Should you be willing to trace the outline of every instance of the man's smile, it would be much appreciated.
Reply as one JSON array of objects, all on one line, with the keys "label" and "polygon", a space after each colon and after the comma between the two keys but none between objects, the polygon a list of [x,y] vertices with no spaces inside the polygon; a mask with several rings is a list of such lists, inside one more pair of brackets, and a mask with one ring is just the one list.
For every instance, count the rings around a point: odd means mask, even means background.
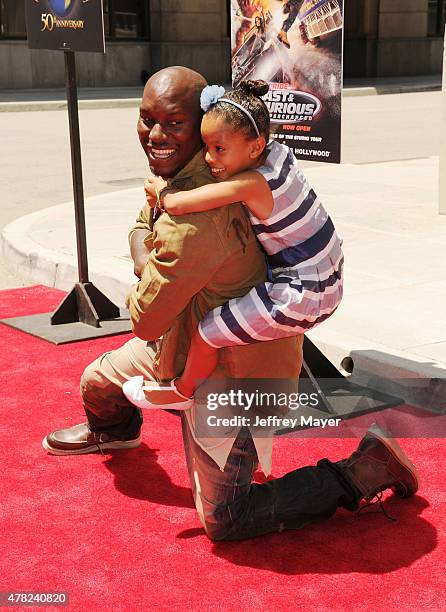
[{"label": "man's smile", "polygon": [[171,158],[177,152],[175,148],[157,148],[152,145],[148,144],[147,146],[147,150],[150,156],[157,160],[167,160]]}]

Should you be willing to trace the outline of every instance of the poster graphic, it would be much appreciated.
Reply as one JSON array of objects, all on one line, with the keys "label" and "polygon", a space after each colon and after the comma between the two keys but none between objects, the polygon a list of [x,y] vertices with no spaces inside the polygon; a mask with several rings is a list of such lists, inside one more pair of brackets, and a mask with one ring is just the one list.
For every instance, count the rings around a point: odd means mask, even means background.
[{"label": "poster graphic", "polygon": [[103,0],[27,0],[26,7],[28,43],[29,48],[42,49],[76,51],[105,52],[105,46],[103,16]]},{"label": "poster graphic", "polygon": [[340,163],[343,28],[343,0],[231,0],[232,81],[235,88],[243,79],[262,79],[270,83],[270,91],[263,97],[270,111],[272,126],[272,137],[289,146],[298,159],[336,163]]}]

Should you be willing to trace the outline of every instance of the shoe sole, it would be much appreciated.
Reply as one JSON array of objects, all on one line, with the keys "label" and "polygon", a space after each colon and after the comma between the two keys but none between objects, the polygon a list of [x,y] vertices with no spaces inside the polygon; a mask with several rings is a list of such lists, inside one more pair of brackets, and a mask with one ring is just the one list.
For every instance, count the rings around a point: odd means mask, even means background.
[{"label": "shoe sole", "polygon": [[[100,452],[98,446],[94,445],[82,448],[69,450],[65,449],[60,449],[53,447],[48,444],[47,437],[45,437],[42,442],[42,446],[49,454],[56,455],[75,455],[88,454]],[[137,447],[141,444],[141,436],[136,439],[125,441],[114,441],[100,444],[100,449],[129,449]]]},{"label": "shoe sole", "polygon": [[366,435],[378,439],[387,449],[398,463],[408,471],[413,479],[414,483],[414,490],[408,494],[404,495],[400,494],[396,489],[395,492],[401,497],[409,497],[416,493],[419,488],[420,482],[419,474],[416,467],[409,459],[406,454],[396,441],[391,435],[391,434],[381,429],[378,424],[374,423],[368,430]]}]

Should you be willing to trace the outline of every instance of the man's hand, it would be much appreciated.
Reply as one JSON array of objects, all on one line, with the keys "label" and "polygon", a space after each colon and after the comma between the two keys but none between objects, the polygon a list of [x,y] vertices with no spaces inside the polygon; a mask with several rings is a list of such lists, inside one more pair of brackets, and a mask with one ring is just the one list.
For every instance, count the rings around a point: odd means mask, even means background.
[{"label": "man's hand", "polygon": [[152,176],[146,179],[144,183],[144,189],[145,191],[147,204],[152,208],[156,207],[158,199],[158,195],[161,189],[167,186],[167,182],[161,178]]}]

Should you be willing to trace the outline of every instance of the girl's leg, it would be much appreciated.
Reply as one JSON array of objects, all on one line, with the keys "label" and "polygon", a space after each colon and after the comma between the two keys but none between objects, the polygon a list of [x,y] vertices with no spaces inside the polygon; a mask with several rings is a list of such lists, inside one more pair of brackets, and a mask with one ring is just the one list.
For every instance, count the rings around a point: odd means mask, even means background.
[{"label": "girl's leg", "polygon": [[181,394],[187,397],[193,396],[199,383],[210,376],[215,369],[218,363],[218,349],[211,346],[204,341],[197,330],[192,337],[189,351],[184,371],[180,378],[175,380],[175,385]]},{"label": "girl's leg", "polygon": [[159,408],[181,410],[189,409],[193,404],[193,396],[197,387],[201,381],[208,378],[218,364],[218,349],[213,348],[205,342],[197,331],[191,339],[191,344],[184,371],[181,377],[169,383],[159,383],[152,381],[144,381],[143,376],[136,376],[125,382],[122,388],[124,394],[130,402],[140,408],[147,409]]}]

